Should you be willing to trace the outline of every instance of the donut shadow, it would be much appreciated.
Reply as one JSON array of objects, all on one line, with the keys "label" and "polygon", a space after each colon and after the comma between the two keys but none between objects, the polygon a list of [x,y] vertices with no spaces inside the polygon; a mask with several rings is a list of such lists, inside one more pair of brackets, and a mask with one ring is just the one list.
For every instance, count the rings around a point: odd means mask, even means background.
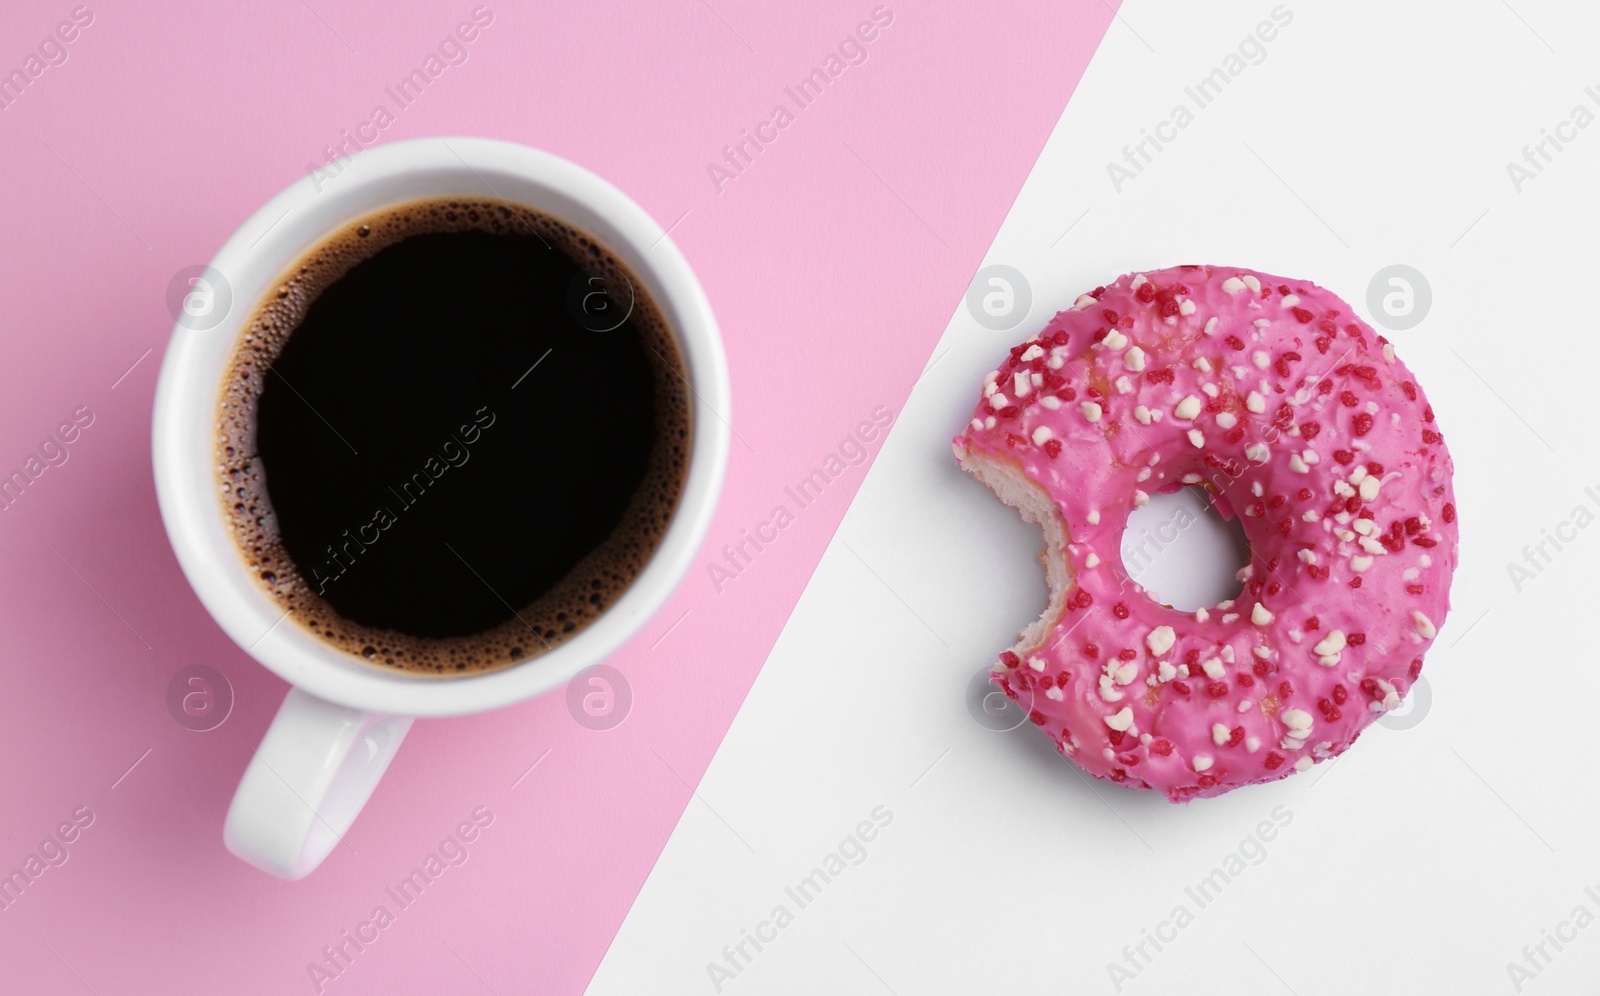
[{"label": "donut shadow", "polygon": [[1015,762],[1030,770],[1049,791],[1062,793],[1076,802],[1096,807],[1102,804],[1111,807],[1118,816],[1156,820],[1173,811],[1174,805],[1160,791],[1134,789],[1092,776],[1067,757],[1057,751],[1051,739],[1028,723],[1007,733],[1007,751]]}]

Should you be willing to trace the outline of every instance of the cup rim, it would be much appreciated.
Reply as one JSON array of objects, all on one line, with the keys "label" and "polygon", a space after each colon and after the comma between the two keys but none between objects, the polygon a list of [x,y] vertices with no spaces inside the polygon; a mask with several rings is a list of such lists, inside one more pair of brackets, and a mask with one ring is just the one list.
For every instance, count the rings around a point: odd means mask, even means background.
[{"label": "cup rim", "polygon": [[[209,262],[231,288],[231,308],[219,325],[202,331],[176,323],[162,363],[155,398],[152,438],[153,462],[161,517],[184,574],[212,618],[247,654],[292,684],[329,701],[359,709],[414,716],[458,715],[506,706],[544,692],[608,657],[652,618],[677,587],[709,530],[726,470],[729,442],[730,393],[725,354],[711,305],[688,263],[661,225],[624,193],[592,172],[552,153],[505,141],[467,137],[431,137],[373,146],[342,162],[332,177],[309,174],[296,180],[247,219]],[[678,339],[693,404],[692,441],[683,491],[671,522],[651,560],[617,601],[581,631],[553,649],[507,668],[457,677],[416,675],[359,660],[285,621],[285,614],[249,573],[224,520],[214,467],[216,404],[228,355],[257,303],[302,254],[347,222],[408,201],[451,195],[494,197],[540,209],[589,232],[616,253],[650,289]]]}]

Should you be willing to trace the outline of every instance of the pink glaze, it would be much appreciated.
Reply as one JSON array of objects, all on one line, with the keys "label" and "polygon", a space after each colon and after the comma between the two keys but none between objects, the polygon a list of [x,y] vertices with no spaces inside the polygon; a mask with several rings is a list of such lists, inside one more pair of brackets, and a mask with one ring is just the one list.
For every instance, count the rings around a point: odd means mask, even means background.
[{"label": "pink glaze", "polygon": [[[1071,584],[1062,613],[1038,646],[1020,645],[1002,654],[993,678],[1083,770],[1133,787],[1159,789],[1176,802],[1282,777],[1344,752],[1366,726],[1404,698],[1445,615],[1458,546],[1450,459],[1424,395],[1390,345],[1336,296],[1312,283],[1208,265],[1129,275],[1081,297],[990,373],[974,418],[953,446],[963,463],[976,456],[1009,463],[1049,493],[1065,527]],[[1223,507],[1238,509],[1253,552],[1236,598],[1190,614],[1160,604],[1121,571],[1120,542],[1129,513],[1152,493],[1188,483],[1203,485]]]}]

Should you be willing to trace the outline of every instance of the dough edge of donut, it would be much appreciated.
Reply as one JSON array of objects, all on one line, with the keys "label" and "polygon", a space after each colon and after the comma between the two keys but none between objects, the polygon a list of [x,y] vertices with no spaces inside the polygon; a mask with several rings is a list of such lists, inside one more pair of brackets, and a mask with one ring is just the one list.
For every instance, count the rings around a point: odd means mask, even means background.
[{"label": "dough edge of donut", "polygon": [[[1018,511],[1023,521],[1040,528],[1046,545],[1038,558],[1044,567],[1050,598],[1041,616],[1022,630],[1016,643],[1008,649],[1023,659],[1043,648],[1045,642],[1065,615],[1065,602],[1077,582],[1065,556],[1070,534],[1067,524],[1044,486],[1027,475],[1021,464],[971,449],[958,458],[961,468],[987,487],[1004,504]],[[995,672],[1005,672],[1004,665],[996,663]]]}]

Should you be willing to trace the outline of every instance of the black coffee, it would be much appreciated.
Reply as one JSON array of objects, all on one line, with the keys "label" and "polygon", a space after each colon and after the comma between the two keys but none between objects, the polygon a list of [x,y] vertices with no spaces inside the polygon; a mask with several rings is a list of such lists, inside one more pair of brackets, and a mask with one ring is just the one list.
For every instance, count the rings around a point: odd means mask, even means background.
[{"label": "black coffee", "polygon": [[238,346],[221,402],[219,454],[226,508],[242,553],[282,607],[323,640],[375,662],[433,674],[499,668],[542,652],[583,628],[624,591],[654,554],[682,491],[691,431],[690,409],[674,337],[641,282],[595,239],[540,212],[492,201],[457,200],[414,203],[364,219],[335,234],[301,260],[258,308]]}]

